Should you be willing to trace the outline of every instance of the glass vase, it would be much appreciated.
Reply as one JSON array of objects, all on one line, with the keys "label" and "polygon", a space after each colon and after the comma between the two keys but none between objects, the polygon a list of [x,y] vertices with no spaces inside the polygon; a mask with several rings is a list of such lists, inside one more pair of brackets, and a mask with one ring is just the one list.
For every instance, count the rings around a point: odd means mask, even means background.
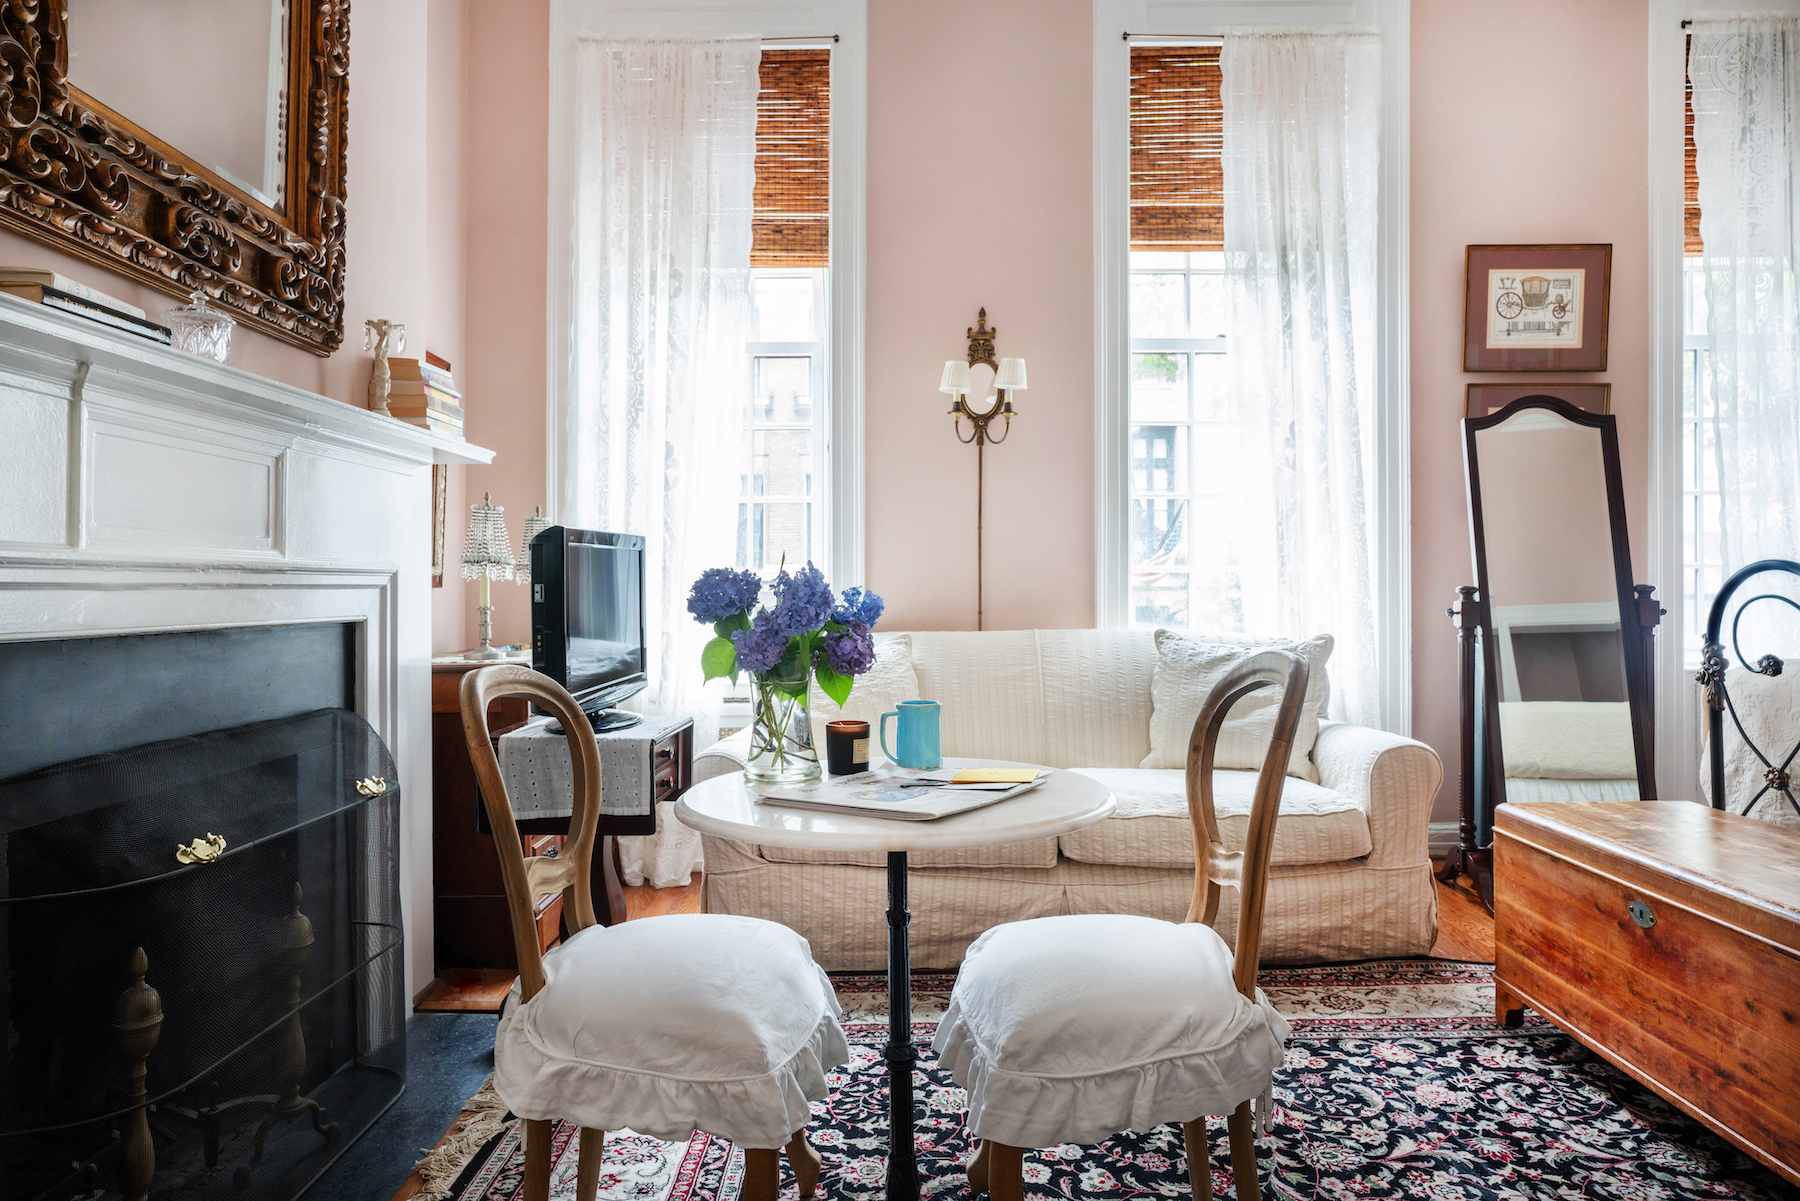
[{"label": "glass vase", "polygon": [[752,676],[753,715],[750,754],[744,770],[747,781],[765,784],[789,784],[815,780],[821,776],[821,768],[813,741],[808,707],[803,695],[797,698],[768,685],[759,677]]}]

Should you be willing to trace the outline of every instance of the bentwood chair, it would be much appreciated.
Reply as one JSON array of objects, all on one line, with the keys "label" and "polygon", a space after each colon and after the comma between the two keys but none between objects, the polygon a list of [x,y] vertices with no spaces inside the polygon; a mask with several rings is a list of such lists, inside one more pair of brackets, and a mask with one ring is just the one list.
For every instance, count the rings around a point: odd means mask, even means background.
[{"label": "bentwood chair", "polygon": [[[1263,651],[1240,660],[1208,696],[1194,727],[1187,758],[1186,785],[1197,871],[1191,907],[1182,924],[1129,915],[1071,915],[1012,922],[987,931],[968,950],[934,1043],[942,1063],[969,1093],[968,1127],[981,1146],[967,1169],[970,1186],[997,1201],[1021,1201],[1023,1149],[1098,1142],[1117,1132],[1182,1122],[1194,1201],[1212,1198],[1206,1115],[1227,1114],[1233,1176],[1239,1201],[1260,1198],[1251,1099],[1267,1096],[1290,1028],[1256,989],[1266,884],[1277,814],[1308,678],[1306,661],[1285,651]],[[1243,851],[1228,852],[1221,843],[1211,792],[1215,749],[1229,710],[1241,697],[1274,685],[1283,689],[1271,743],[1259,774]],[[1213,928],[1224,886],[1241,890],[1235,955]]]},{"label": "bentwood chair", "polygon": [[[825,1071],[849,1059],[834,991],[803,938],[773,921],[722,915],[667,915],[600,927],[593,912],[590,875],[601,799],[599,758],[591,727],[570,695],[550,678],[518,665],[495,665],[464,675],[460,696],[464,730],[499,856],[520,974],[496,1033],[494,1089],[526,1127],[525,1201],[546,1201],[550,1184],[552,1119],[579,1123],[576,1201],[594,1201],[607,1129],[627,1129],[670,1141],[686,1140],[698,1129],[730,1140],[746,1151],[745,1201],[774,1201],[779,1191],[779,1153],[785,1146],[802,1198],[815,1194],[822,1162],[805,1137],[809,1101],[827,1096]],[[526,859],[486,722],[490,700],[507,695],[527,695],[558,718],[567,734],[574,781],[571,833],[560,856]],[[541,955],[533,916],[536,899],[562,891],[569,934],[561,946]]]}]

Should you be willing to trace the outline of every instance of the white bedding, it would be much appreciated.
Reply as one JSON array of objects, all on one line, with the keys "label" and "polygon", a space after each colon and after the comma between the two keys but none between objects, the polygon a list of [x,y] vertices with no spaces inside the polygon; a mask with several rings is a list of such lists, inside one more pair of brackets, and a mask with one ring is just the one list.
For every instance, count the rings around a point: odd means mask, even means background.
[{"label": "white bedding", "polygon": [[1598,780],[1539,779],[1509,776],[1505,784],[1508,802],[1563,802],[1632,801],[1640,799],[1636,778]]}]

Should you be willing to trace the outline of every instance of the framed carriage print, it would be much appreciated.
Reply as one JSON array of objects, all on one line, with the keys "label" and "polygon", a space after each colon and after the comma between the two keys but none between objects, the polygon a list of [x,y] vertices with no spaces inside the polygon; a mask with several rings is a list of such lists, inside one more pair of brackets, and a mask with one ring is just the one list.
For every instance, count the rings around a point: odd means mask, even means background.
[{"label": "framed carriage print", "polygon": [[1611,244],[1575,244],[1571,245],[1471,245],[1466,247],[1466,288],[1464,334],[1464,371],[1598,371],[1606,369]]},{"label": "framed carriage print", "polygon": [[1485,416],[1502,408],[1513,401],[1530,396],[1548,396],[1590,413],[1601,415],[1610,413],[1610,383],[1599,383],[1556,381],[1504,383],[1471,382],[1466,387],[1465,417],[1474,418]]}]

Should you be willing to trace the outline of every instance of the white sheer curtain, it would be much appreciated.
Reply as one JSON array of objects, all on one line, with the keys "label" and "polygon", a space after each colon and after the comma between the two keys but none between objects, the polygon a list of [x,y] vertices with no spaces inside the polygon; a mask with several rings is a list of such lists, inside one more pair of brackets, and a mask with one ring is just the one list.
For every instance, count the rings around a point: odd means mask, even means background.
[{"label": "white sheer curtain", "polygon": [[1800,20],[1792,16],[1698,16],[1691,27],[1689,74],[1691,78],[1709,352],[1703,368],[1701,426],[1720,493],[1719,527],[1724,574],[1760,558],[1800,556],[1800,303],[1796,291],[1796,251],[1800,235]]},{"label": "white sheer curtain", "polygon": [[1372,540],[1366,499],[1376,354],[1377,198],[1381,96],[1380,46],[1377,34],[1344,30],[1239,30],[1226,32],[1221,54],[1224,124],[1225,247],[1230,385],[1245,424],[1244,487],[1251,519],[1240,540],[1247,621],[1263,632],[1298,638],[1326,632],[1333,636],[1331,717],[1373,726],[1379,723]]},{"label": "white sheer curtain", "polygon": [[[703,686],[699,650],[713,632],[692,620],[684,606],[691,584],[703,569],[734,563],[743,416],[748,402],[747,343],[759,38],[582,38],[576,49],[579,159],[574,196],[575,259],[569,394],[560,413],[558,518],[565,524],[640,534],[647,538],[646,596],[650,687],[642,701],[649,711],[692,715],[700,747],[716,738],[721,691]],[[622,846],[628,882],[681,883],[698,860],[698,843],[665,813],[657,838]]]}]

